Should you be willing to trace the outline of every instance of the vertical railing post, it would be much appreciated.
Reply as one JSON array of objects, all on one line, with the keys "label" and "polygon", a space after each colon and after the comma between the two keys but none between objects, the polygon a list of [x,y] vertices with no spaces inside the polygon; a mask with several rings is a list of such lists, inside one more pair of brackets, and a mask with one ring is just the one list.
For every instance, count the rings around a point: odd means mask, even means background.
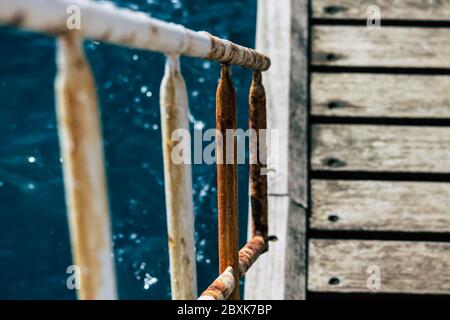
[{"label": "vertical railing post", "polygon": [[[197,295],[195,248],[192,185],[192,174],[190,154],[190,141],[178,141],[189,138],[188,101],[185,83],[180,70],[179,56],[167,56],[165,74],[161,84],[160,104],[161,112],[162,140],[164,160],[165,189],[168,233],[172,298],[176,300],[187,300],[196,299]],[[180,155],[174,149],[178,142],[187,147],[183,149],[184,154]]]},{"label": "vertical railing post", "polygon": [[117,299],[111,239],[111,233],[104,163],[103,146],[98,105],[94,80],[85,56],[82,45],[82,40],[74,33],[68,33],[59,37],[57,58],[58,66],[58,74],[56,83],[57,95],[57,113],[61,152],[63,160],[64,178],[73,256],[79,271],[79,283],[78,298],[83,299]]},{"label": "vertical railing post", "polygon": [[252,133],[250,136],[250,206],[251,236],[248,242],[239,252],[240,274],[243,277],[260,255],[268,250],[268,209],[267,186],[267,149],[266,145],[267,139],[266,98],[265,91],[262,81],[262,76],[261,71],[255,70],[253,76],[249,97],[249,127]]},{"label": "vertical railing post", "polygon": [[221,68],[221,75],[217,90],[216,101],[216,123],[217,135],[216,139],[217,147],[217,152],[218,206],[219,251],[219,274],[223,273],[227,267],[232,267],[235,281],[235,288],[231,294],[230,299],[235,300],[239,299],[239,264],[238,253],[239,249],[238,236],[237,169],[236,138],[235,134],[236,126],[236,99],[235,92],[230,75],[230,66],[224,64]]},{"label": "vertical railing post", "polygon": [[265,90],[262,81],[262,75],[260,71],[254,71],[249,98],[249,127],[256,132],[256,142],[251,141],[250,154],[250,195],[252,226],[252,237],[258,236],[262,237],[265,242],[267,251],[268,245],[268,213],[267,184],[267,176],[266,131],[267,127],[266,110],[266,101]]}]

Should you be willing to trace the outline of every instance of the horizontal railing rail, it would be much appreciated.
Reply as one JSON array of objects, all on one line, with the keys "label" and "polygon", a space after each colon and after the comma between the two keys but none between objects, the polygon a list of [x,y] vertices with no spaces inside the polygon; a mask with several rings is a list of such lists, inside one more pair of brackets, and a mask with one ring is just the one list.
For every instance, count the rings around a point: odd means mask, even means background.
[{"label": "horizontal railing rail", "polygon": [[[237,147],[234,136],[228,151],[225,131],[236,128],[236,97],[230,74],[230,65],[237,65],[253,69],[253,79],[249,99],[250,128],[259,132],[266,129],[266,101],[261,72],[270,68],[270,59],[259,52],[216,37],[204,32],[196,32],[179,25],[152,18],[143,13],[118,8],[111,4],[80,0],[0,0],[0,25],[20,28],[52,35],[58,39],[57,53],[56,106],[61,153],[63,158],[64,180],[73,257],[80,270],[78,297],[82,299],[117,299],[117,292],[112,249],[107,186],[105,175],[101,121],[94,79],[82,45],[83,38],[135,48],[157,51],[167,55],[165,73],[161,85],[161,120],[172,298],[177,299],[195,299],[197,292],[192,194],[192,172],[190,164],[171,162],[171,156],[175,143],[172,133],[178,129],[189,129],[187,88],[180,69],[179,56],[183,55],[216,61],[222,64],[216,99],[216,131],[223,139],[216,139],[218,160]],[[256,148],[250,147],[250,189],[252,228],[252,239],[239,251],[238,246],[237,177],[236,151],[233,164],[217,162],[218,184],[219,277],[202,295],[199,299],[239,299],[239,280],[262,253],[268,250],[267,191],[267,179],[265,175],[265,141],[258,141]]]},{"label": "horizontal railing rail", "polygon": [[118,8],[109,3],[84,0],[1,0],[0,4],[0,20],[2,24],[48,33],[57,36],[68,32],[68,17],[79,9],[82,14],[79,31],[80,36],[98,41],[103,41],[119,45],[171,54],[183,55],[216,61],[221,63],[232,64],[263,71],[270,67],[270,59],[264,55],[252,49],[237,45],[227,40],[220,39],[205,32],[198,32],[185,28],[184,26],[155,19],[141,12]]}]

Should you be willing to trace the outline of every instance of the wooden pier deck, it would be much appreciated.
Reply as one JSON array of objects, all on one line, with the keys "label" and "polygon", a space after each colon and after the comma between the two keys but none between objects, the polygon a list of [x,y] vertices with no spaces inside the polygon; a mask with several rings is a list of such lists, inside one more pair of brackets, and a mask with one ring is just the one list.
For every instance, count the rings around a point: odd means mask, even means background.
[{"label": "wooden pier deck", "polygon": [[[273,65],[265,79],[268,93],[268,128],[280,130],[282,142],[279,146],[280,161],[269,176],[269,234],[277,237],[268,254],[260,259],[247,275],[246,299],[296,299],[345,296],[349,293],[367,298],[386,295],[450,295],[450,12],[450,1],[284,0],[259,0],[257,48],[272,56]],[[366,23],[369,5],[379,5],[381,21],[381,28],[368,28]]]}]

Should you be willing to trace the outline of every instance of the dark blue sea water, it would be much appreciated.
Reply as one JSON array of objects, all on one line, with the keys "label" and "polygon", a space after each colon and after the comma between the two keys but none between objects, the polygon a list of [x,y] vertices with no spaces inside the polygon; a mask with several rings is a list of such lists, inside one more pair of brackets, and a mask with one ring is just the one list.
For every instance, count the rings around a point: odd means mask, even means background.
[{"label": "dark blue sea water", "polygon": [[[52,38],[0,27],[0,299],[75,299],[75,292],[66,288],[66,268],[72,264],[65,206],[61,166],[54,109],[55,43]],[[101,103],[112,220],[114,248],[120,299],[169,299],[170,295],[159,106],[159,85],[163,74],[164,60],[162,55],[87,41],[86,48],[95,76]],[[155,17],[179,23],[196,30],[205,30],[216,35],[250,47],[254,46],[256,10],[256,0],[116,0],[117,5],[146,12]],[[196,220],[197,264],[200,290],[206,287],[217,275],[217,237],[216,172],[214,166],[194,165],[194,197]],[[182,67],[189,91],[191,125],[213,128],[215,124],[215,93],[219,69],[217,64],[184,57]],[[247,128],[247,96],[251,76],[250,71],[236,67],[232,70],[238,98],[238,120],[240,128]],[[248,167],[239,166],[241,244],[245,240],[247,213]]]}]

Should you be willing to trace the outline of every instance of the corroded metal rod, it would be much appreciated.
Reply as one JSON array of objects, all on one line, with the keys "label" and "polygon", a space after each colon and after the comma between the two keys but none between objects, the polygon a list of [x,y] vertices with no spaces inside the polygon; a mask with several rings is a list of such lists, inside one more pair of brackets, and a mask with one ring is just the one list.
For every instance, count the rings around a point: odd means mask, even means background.
[{"label": "corroded metal rod", "polygon": [[266,138],[265,131],[267,127],[266,112],[266,101],[265,90],[263,85],[261,72],[254,70],[252,84],[250,89],[249,102],[249,123],[250,129],[257,131],[256,145],[250,146],[250,197],[251,207],[252,229],[252,236],[262,236],[267,250],[268,230],[268,210],[267,187],[267,174],[266,170],[267,166],[266,155]]},{"label": "corroded metal rod", "polygon": [[83,51],[81,40],[76,34],[72,33],[60,37],[58,43],[58,74],[56,82],[57,109],[58,125],[63,163],[65,188],[70,230],[74,261],[79,268],[80,273],[78,279],[80,287],[78,294],[79,299],[116,299],[116,293],[114,267],[111,243],[111,235],[104,163],[103,142],[101,133],[99,112],[94,81]]},{"label": "corroded metal rod", "polygon": [[240,277],[243,277],[257,259],[262,254],[267,250],[267,246],[265,241],[264,241],[263,237],[259,236],[254,236],[239,252],[239,269]]},{"label": "corroded metal rod", "polygon": [[[235,92],[230,75],[230,66],[226,65],[222,65],[221,72],[221,77],[218,86],[216,100],[216,120],[217,134],[216,139],[217,149],[218,213],[219,251],[219,273],[222,273],[229,265],[233,268],[235,283],[239,284],[238,234],[237,173],[237,156],[236,137],[234,134],[236,127],[236,101]],[[234,300],[239,299],[239,285],[234,289],[229,298]]]},{"label": "corroded metal rod", "polygon": [[227,267],[223,273],[203,292],[198,300],[226,300],[230,295],[234,289],[235,285],[235,280],[233,272],[233,268]]},{"label": "corroded metal rod", "polygon": [[[203,292],[199,299],[200,300],[223,300],[227,299],[233,290],[235,285],[235,280],[232,268],[228,266],[223,273]],[[239,252],[239,273],[240,277],[244,277],[246,273],[260,255],[264,253],[266,247],[264,239],[260,236],[254,236]]]},{"label": "corroded metal rod", "polygon": [[213,60],[223,63],[234,64],[262,71],[267,70],[270,66],[270,58],[254,50],[237,45],[229,41],[220,39],[203,32],[196,32],[179,25],[152,18],[144,13],[118,8],[110,3],[82,0],[1,0],[0,5],[0,24],[25,28],[35,31],[53,34],[60,34],[69,31],[68,24],[73,28],[79,20],[80,27],[79,31],[82,36],[94,40],[103,41],[135,48],[151,50],[169,54],[179,54]]},{"label": "corroded metal rod", "polygon": [[[160,104],[161,114],[162,140],[164,159],[165,190],[168,232],[170,265],[172,299],[179,300],[189,300],[197,298],[196,268],[192,184],[192,171],[190,161],[190,153],[184,150],[185,154],[181,156],[173,152],[178,143],[185,143],[182,130],[189,133],[188,106],[188,99],[185,83],[180,70],[179,56],[167,56],[165,74],[161,84]],[[190,148],[188,143],[186,150]]]},{"label": "corroded metal rod", "polygon": [[206,34],[209,38],[211,42],[211,48],[209,54],[203,58],[220,62],[224,64],[234,65],[238,65],[256,70],[264,71],[269,69],[271,63],[268,57],[252,49],[237,45],[230,41],[221,39],[204,32],[199,32],[202,34]]},{"label": "corroded metal rod", "polygon": [[[234,160],[233,164],[236,164],[236,151],[235,140],[231,141],[221,140],[231,137],[226,134],[226,129],[236,129],[236,104],[233,85],[230,76],[229,66],[223,64],[217,95],[217,128],[221,138],[216,139],[217,144],[218,176],[219,230],[219,257],[220,271],[228,265],[235,265],[236,259],[235,252],[238,242],[237,205],[237,197],[234,193],[237,189],[237,172],[230,164],[222,163],[227,160],[226,154],[230,147],[234,152],[230,158]],[[257,145],[251,145],[250,152],[250,188],[252,219],[252,238],[238,253],[238,270],[239,277],[243,277],[259,256],[268,250],[267,178],[266,173],[266,142],[265,131],[267,127],[266,112],[266,99],[261,72],[254,70],[252,84],[250,90],[249,100],[250,128],[256,132],[256,141],[249,141]],[[225,296],[223,292],[229,293],[222,279],[229,268],[201,295],[200,300],[210,299],[214,300]],[[239,295],[233,296],[239,288],[235,289],[230,298],[239,299]],[[238,283],[238,276],[234,273],[234,282]]]}]

